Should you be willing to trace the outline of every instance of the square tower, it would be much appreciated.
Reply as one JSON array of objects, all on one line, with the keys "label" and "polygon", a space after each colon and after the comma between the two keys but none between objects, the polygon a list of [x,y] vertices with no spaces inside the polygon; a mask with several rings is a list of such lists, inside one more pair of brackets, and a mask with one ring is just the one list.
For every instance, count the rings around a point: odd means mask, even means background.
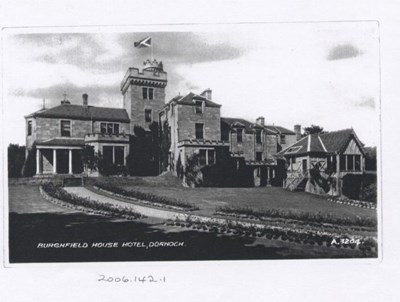
[{"label": "square tower", "polygon": [[150,125],[154,122],[158,122],[159,113],[165,104],[165,88],[167,85],[167,73],[163,71],[163,66],[161,62],[146,60],[141,72],[138,68],[129,68],[124,77],[121,83],[121,92],[123,96],[123,107],[128,113],[130,119],[131,129],[131,133],[133,133],[134,126],[136,125],[148,130]]}]

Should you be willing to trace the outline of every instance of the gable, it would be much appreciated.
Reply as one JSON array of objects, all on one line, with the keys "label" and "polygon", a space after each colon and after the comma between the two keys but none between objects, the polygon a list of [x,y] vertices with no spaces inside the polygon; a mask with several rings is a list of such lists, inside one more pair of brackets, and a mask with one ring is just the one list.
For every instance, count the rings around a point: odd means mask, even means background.
[{"label": "gable", "polygon": [[352,138],[347,145],[347,146],[344,151],[343,154],[358,154],[362,155],[363,154],[356,141],[354,138]]}]

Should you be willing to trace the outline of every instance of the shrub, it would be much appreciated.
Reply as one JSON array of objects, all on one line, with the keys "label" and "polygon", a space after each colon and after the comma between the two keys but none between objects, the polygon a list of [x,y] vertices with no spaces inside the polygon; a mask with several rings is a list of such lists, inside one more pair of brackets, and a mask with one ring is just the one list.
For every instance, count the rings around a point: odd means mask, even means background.
[{"label": "shrub", "polygon": [[42,189],[51,197],[76,206],[80,206],[92,209],[96,211],[103,211],[107,213],[110,213],[114,216],[123,217],[127,215],[136,218],[140,218],[144,216],[126,207],[120,207],[113,205],[109,203],[102,203],[92,200],[88,198],[84,198],[71,194],[64,190],[61,186],[57,186],[50,182],[42,185]]},{"label": "shrub", "polygon": [[320,224],[325,223],[335,224],[336,225],[355,226],[376,227],[376,221],[370,218],[358,217],[360,216],[352,217],[336,217],[329,214],[325,214],[320,212],[316,213],[302,212],[296,212],[285,210],[269,209],[267,210],[257,211],[250,208],[241,208],[221,207],[217,209],[215,214],[224,214],[242,216],[246,215],[255,217],[259,220],[264,220],[267,218],[279,218],[290,219],[312,223],[316,223]]}]

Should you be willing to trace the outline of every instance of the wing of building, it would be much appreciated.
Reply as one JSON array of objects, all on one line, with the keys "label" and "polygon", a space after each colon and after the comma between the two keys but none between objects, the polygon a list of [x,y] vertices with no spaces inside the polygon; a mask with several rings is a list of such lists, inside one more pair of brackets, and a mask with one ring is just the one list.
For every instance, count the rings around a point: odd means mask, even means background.
[{"label": "wing of building", "polygon": [[285,187],[291,190],[295,190],[300,188],[312,193],[327,193],[333,195],[341,195],[341,189],[343,181],[343,176],[351,174],[355,175],[357,174],[361,175],[365,170],[365,152],[362,144],[353,129],[346,129],[332,132],[313,134],[304,137],[290,146],[279,152],[278,156],[284,157],[288,162],[287,177]]}]

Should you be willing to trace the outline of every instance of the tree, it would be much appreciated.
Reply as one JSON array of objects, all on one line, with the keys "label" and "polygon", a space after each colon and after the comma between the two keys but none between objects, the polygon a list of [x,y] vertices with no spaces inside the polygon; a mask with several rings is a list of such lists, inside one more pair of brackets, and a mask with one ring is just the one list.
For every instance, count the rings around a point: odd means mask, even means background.
[{"label": "tree", "polygon": [[303,128],[304,132],[302,136],[306,136],[310,134],[325,133],[323,130],[323,127],[317,126],[319,125],[314,125],[312,124],[311,126]]},{"label": "tree", "polygon": [[82,151],[82,162],[84,167],[84,171],[88,172],[90,169],[90,171],[94,171],[97,170],[98,166],[98,160],[99,160],[98,156],[96,156],[94,149],[94,147],[89,145],[85,145]]},{"label": "tree", "polygon": [[157,175],[159,172],[158,166],[159,162],[159,153],[158,124],[154,123],[150,125],[150,133],[145,131],[142,127],[134,125],[134,136],[130,136],[130,153],[127,158],[127,165],[128,171],[130,175],[140,176],[144,176]]},{"label": "tree", "polygon": [[160,130],[160,156],[160,167],[161,171],[166,171],[168,167],[169,152],[171,144],[171,134],[169,130],[169,125],[167,121],[165,121],[162,126]]},{"label": "tree", "polygon": [[365,147],[365,154],[366,152],[365,159],[365,169],[368,171],[376,171],[377,169],[377,151],[376,147]]},{"label": "tree", "polygon": [[17,177],[21,177],[22,175],[22,170],[24,165],[25,159],[25,146],[20,146],[17,144],[10,144],[8,147],[8,177],[14,178]]}]

